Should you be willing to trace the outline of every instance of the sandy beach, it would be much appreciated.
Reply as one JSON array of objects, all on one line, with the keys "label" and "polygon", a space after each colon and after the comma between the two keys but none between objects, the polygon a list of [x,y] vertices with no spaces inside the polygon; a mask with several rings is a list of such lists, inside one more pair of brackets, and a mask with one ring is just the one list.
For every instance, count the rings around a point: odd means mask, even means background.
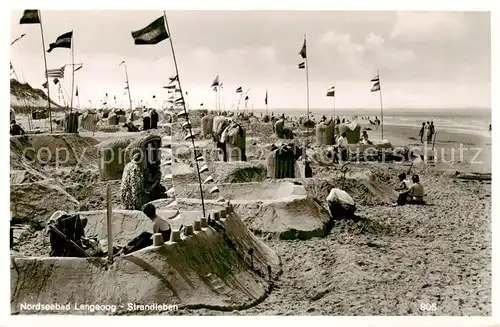
[{"label": "sandy beach", "polygon": [[[260,303],[248,309],[229,312],[205,309],[186,309],[167,314],[188,315],[457,315],[491,315],[491,185],[489,181],[459,180],[452,177],[451,171],[489,172],[491,168],[491,140],[478,136],[442,131],[436,126],[438,136],[434,147],[447,154],[462,143],[466,147],[486,147],[480,157],[483,163],[471,163],[472,155],[451,163],[414,163],[411,174],[419,174],[426,193],[426,205],[393,207],[390,203],[384,203],[378,195],[360,189],[358,184],[346,184],[344,188],[356,202],[357,211],[352,219],[335,221],[331,230],[325,237],[314,237],[307,240],[283,240],[264,235],[258,236],[279,255],[283,270],[282,275],[274,281],[270,294]],[[100,182],[95,166],[90,165],[76,170],[45,167],[40,173],[50,176],[89,210],[104,209],[105,183]],[[351,173],[372,173],[382,185],[393,188],[397,183],[397,175],[409,168],[409,163],[391,163],[364,162],[352,163]],[[46,256],[48,248],[41,231],[21,229],[17,237],[17,243],[11,251],[13,255],[30,256]],[[421,147],[417,128],[384,125],[384,138],[396,146]],[[340,172],[338,167],[313,167],[313,179],[295,180],[304,185],[328,185],[339,188]],[[250,142],[277,142],[269,123],[254,122],[241,124],[255,130],[248,130],[247,146],[249,158],[253,156]],[[240,170],[238,163],[217,163],[216,180],[230,180],[229,176]],[[94,134],[82,131],[81,136],[93,138],[96,143],[130,134],[124,131],[109,133],[99,131]],[[309,188],[311,196],[323,204],[329,191],[329,187]],[[239,182],[254,182],[269,183],[262,174],[254,174]],[[173,181],[177,193],[182,193],[183,177],[173,172]],[[113,184],[113,204],[119,206],[119,182]],[[424,304],[435,304],[436,310],[423,312],[420,308]],[[381,139],[380,131],[368,130],[371,139]],[[180,162],[189,163],[188,157],[177,157]],[[263,163],[259,160],[246,163],[254,166]]]}]

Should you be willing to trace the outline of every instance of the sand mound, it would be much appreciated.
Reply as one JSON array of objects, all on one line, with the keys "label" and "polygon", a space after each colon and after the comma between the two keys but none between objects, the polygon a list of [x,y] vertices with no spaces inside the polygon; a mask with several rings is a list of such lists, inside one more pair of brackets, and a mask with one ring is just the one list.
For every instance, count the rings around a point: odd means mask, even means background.
[{"label": "sand mound", "polygon": [[[115,310],[90,312],[77,310],[74,306],[67,311],[56,313],[79,314],[154,313],[163,311],[152,309],[144,311],[128,310],[128,303],[148,304],[157,303],[176,305],[180,308],[208,308],[226,310],[240,309],[256,304],[266,297],[270,290],[270,278],[276,277],[281,271],[279,259],[273,251],[253,235],[243,224],[236,214],[231,214],[227,219],[223,220],[220,231],[209,227],[188,237],[177,243],[168,243],[160,247],[151,247],[123,257],[116,258],[114,263],[107,269],[94,264],[84,258],[17,258],[12,260],[11,271],[11,312],[20,312],[21,303],[79,303],[116,304]],[[36,313],[23,311],[23,314]],[[248,254],[251,248],[252,257]]]},{"label": "sand mound", "polygon": [[[256,233],[277,236],[283,239],[305,239],[313,237],[326,235],[330,226],[330,216],[326,209],[322,207],[320,203],[307,196],[306,189],[302,186],[287,182],[276,182],[274,183],[252,183],[230,184],[217,184],[220,192],[211,194],[207,191],[214,185],[204,185],[204,195],[206,206],[210,208],[220,208],[224,201],[230,201],[234,206],[235,210],[249,228]],[[176,196],[179,207],[191,210],[195,207],[199,207],[201,203],[198,186],[194,184],[186,185],[176,185]]]},{"label": "sand mound", "polygon": [[10,202],[11,200],[11,216],[13,221],[26,221],[40,223],[46,222],[55,211],[60,210],[71,212],[78,210],[79,206],[79,202],[70,195],[52,180],[39,181],[40,182],[11,185]]},{"label": "sand mound", "polygon": [[95,147],[97,143],[93,138],[87,137],[82,137],[77,134],[32,134],[34,135],[15,136],[10,138],[10,160],[12,169],[23,169],[27,166],[37,167],[42,166],[49,166],[64,167],[80,165],[80,166],[97,165],[98,154]]}]

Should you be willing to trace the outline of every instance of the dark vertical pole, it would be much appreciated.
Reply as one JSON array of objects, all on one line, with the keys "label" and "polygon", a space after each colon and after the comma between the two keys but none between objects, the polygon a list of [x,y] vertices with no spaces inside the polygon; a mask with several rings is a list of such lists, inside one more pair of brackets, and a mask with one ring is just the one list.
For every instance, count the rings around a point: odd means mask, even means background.
[{"label": "dark vertical pole", "polygon": [[[171,45],[172,54],[176,71],[176,74],[178,78],[178,82],[182,100],[182,105],[183,109],[189,123],[189,116],[186,109],[186,105],[184,99],[184,94],[182,90],[182,86],[181,85],[179,72],[172,40],[172,36],[169,27],[167,18],[165,10],[163,11],[167,32],[169,36],[170,45]],[[193,137],[191,124],[188,124],[188,128],[193,148],[194,160],[195,165],[197,173],[200,191],[200,194],[202,206],[203,216],[206,216],[202,184],[197,157],[195,142]]]},{"label": "dark vertical pole", "polygon": [[38,11],[40,22],[40,26],[42,42],[42,48],[44,59],[45,68],[45,72],[47,87],[48,107],[49,115],[50,129],[51,134],[52,132],[52,125],[50,95],[50,90],[49,81],[47,73],[47,62],[45,50],[45,46],[43,29],[42,22],[41,11]]}]

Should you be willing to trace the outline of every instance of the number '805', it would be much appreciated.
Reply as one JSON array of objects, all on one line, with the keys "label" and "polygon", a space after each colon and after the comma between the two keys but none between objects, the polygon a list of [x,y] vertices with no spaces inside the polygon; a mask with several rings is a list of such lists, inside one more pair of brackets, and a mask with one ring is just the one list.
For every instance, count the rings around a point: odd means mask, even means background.
[{"label": "number '805'", "polygon": [[423,311],[436,311],[437,309],[437,307],[436,303],[421,303],[420,306],[420,310]]}]

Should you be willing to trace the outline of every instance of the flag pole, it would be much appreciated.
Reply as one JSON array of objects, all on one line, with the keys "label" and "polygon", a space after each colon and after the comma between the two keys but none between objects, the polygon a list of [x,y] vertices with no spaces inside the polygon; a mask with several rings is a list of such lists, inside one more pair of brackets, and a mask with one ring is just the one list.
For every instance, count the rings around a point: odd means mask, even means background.
[{"label": "flag pole", "polygon": [[[310,138],[309,131],[309,123],[310,117],[309,98],[309,89],[308,70],[308,60],[307,51],[305,60],[306,66],[306,81],[307,101],[307,121],[308,119],[307,126],[307,142],[309,142],[309,136]],[[304,42],[306,42],[306,34],[304,34]],[[304,157],[307,159],[307,152],[306,152]],[[307,143],[306,145],[306,150],[307,148]]]},{"label": "flag pole", "polygon": [[74,40],[73,29],[72,32],[71,46],[72,58],[72,73],[71,92],[71,102],[70,113],[72,112],[73,106],[74,87],[74,73],[75,69],[74,58]]},{"label": "flag pole", "polygon": [[52,121],[51,110],[50,95],[50,91],[49,80],[47,72],[47,63],[45,49],[44,36],[42,22],[41,12],[42,11],[38,10],[38,13],[40,21],[40,27],[42,42],[42,46],[43,54],[44,58],[45,72],[47,87],[48,108],[49,113],[50,131],[52,134]]},{"label": "flag pole", "polygon": [[126,63],[124,60],[124,66],[126,78],[127,84],[127,88],[129,100],[130,109],[133,110],[133,108],[130,90],[130,86],[128,77],[128,73]]},{"label": "flag pole", "polygon": [[383,133],[384,129],[383,120],[383,109],[382,94],[381,81],[379,72],[377,69],[377,73],[379,80],[379,93],[381,109],[381,135],[382,141],[384,138]]},{"label": "flag pole", "polygon": [[[189,123],[189,116],[187,112],[181,85],[179,72],[175,54],[173,45],[172,36],[169,27],[167,18],[165,10],[163,11],[166,28],[171,48],[172,54],[173,59],[176,71],[177,79],[181,95],[182,101],[182,106]],[[202,185],[201,176],[198,163],[195,143],[193,134],[192,133],[192,129],[191,124],[188,124],[188,129],[192,144],[193,148],[194,159],[195,167],[197,171],[200,193],[202,208],[203,216],[206,217],[204,198]]]}]

